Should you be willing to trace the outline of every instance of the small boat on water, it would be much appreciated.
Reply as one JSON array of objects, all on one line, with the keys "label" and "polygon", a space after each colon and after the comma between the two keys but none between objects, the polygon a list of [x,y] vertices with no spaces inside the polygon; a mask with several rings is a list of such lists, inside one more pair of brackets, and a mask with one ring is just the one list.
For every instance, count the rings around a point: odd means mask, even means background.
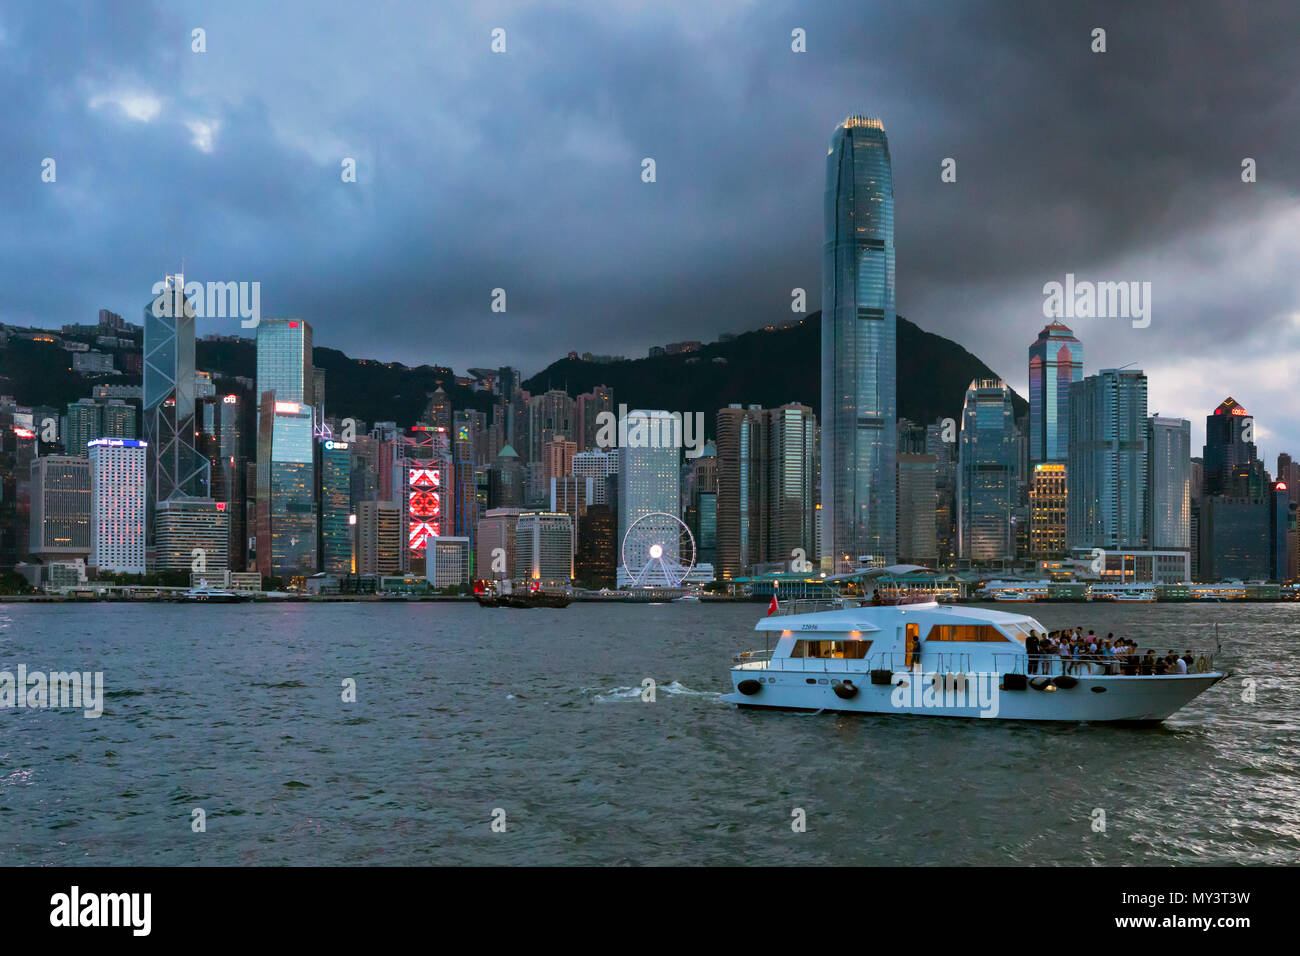
[{"label": "small boat on water", "polygon": [[1064,660],[1047,655],[1027,656],[1025,641],[1031,630],[1043,635],[1048,630],[1035,619],[1020,613],[943,605],[932,601],[862,605],[843,598],[822,604],[829,609],[800,613],[801,602],[792,602],[791,612],[762,618],[755,629],[769,639],[767,648],[741,653],[730,671],[734,690],[722,699],[746,708],[1109,723],[1157,724],[1230,674],[1214,669],[1213,654],[1195,655],[1186,674],[1127,674],[1116,659]]},{"label": "small boat on water", "polygon": [[250,595],[224,589],[208,587],[205,582],[200,582],[199,586],[191,588],[180,595],[182,601],[198,603],[239,603],[250,599]]},{"label": "small boat on water", "polygon": [[993,592],[992,601],[1000,603],[1033,603],[1036,599],[1032,593],[1026,592],[1002,591]]},{"label": "small boat on water", "polygon": [[503,590],[488,589],[485,585],[481,590],[476,586],[474,596],[480,607],[496,608],[505,607],[521,609],[542,607],[549,608],[564,608],[573,601],[573,594],[568,591],[547,591],[538,586],[531,586],[526,589],[511,589],[507,584]]},{"label": "small boat on water", "polygon": [[1155,591],[1146,591],[1119,592],[1115,594],[1113,600],[1119,603],[1155,603],[1157,599]]}]

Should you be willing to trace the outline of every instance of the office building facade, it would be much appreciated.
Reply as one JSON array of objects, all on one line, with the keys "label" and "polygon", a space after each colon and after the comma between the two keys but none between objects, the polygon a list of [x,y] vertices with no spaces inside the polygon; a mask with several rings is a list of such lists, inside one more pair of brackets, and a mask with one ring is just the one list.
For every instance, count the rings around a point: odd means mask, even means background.
[{"label": "office building facade", "polygon": [[896,561],[896,433],[897,401],[894,221],[894,197],[888,141],[881,120],[853,115],[835,129],[827,158],[822,285],[822,413],[821,464],[822,546],[828,568],[840,572],[858,564],[889,565]]}]

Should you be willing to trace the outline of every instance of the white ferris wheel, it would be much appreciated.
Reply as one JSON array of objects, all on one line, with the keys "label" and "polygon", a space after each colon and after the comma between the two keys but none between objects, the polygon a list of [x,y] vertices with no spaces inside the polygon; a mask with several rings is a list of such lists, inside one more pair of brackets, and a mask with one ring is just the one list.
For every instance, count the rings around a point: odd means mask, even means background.
[{"label": "white ferris wheel", "polygon": [[622,562],[632,587],[681,587],[696,563],[696,552],[694,539],[687,525],[675,516],[665,512],[652,512],[638,518],[628,528],[622,543]]}]

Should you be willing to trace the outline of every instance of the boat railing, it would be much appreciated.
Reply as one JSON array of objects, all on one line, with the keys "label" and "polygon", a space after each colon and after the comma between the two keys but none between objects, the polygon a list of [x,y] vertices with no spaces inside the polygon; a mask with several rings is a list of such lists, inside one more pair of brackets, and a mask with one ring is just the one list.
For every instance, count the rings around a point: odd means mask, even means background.
[{"label": "boat railing", "polygon": [[[1024,653],[1015,654],[994,652],[993,656],[996,672],[1001,673],[1014,673],[1051,676],[1065,675],[1080,676],[1118,676],[1137,668],[1141,674],[1141,656],[1135,660],[1091,655],[1064,658],[1055,654],[1028,655]],[[1206,673],[1214,670],[1214,654],[1210,652],[1199,652],[1193,651],[1193,663],[1187,673]]]},{"label": "boat railing", "polygon": [[863,599],[857,598],[810,598],[806,599],[792,599],[784,603],[778,602],[778,608],[773,616],[782,616],[813,613],[857,607],[864,603]]}]

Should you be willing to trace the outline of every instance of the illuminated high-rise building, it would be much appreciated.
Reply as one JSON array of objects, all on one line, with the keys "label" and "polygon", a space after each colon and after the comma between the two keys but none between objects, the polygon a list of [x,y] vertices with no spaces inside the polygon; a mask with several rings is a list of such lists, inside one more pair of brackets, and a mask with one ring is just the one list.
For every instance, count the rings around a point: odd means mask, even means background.
[{"label": "illuminated high-rise building", "polygon": [[246,500],[249,490],[245,487],[248,461],[243,441],[241,413],[244,403],[240,394],[229,393],[200,399],[198,404],[199,444],[210,464],[212,500],[227,503],[228,524],[230,531],[229,560],[231,570],[242,571],[246,568],[247,537]]},{"label": "illuminated high-rise building", "polygon": [[263,394],[274,391],[276,401],[312,406],[314,402],[313,332],[310,323],[297,319],[274,319],[262,318],[257,326],[256,393],[259,412]]},{"label": "illuminated high-rise building", "polygon": [[1053,321],[1041,330],[1037,339],[1029,348],[1029,458],[1031,465],[1042,461],[1065,462],[1068,458],[1070,385],[1083,377],[1083,347],[1070,329],[1059,321]]},{"label": "illuminated high-rise building", "polygon": [[1190,420],[1153,416],[1147,419],[1148,465],[1147,492],[1147,510],[1149,547],[1154,550],[1189,550],[1191,546],[1190,533],[1191,493]]},{"label": "illuminated high-rise building", "polygon": [[152,527],[152,516],[157,503],[177,497],[206,497],[210,490],[210,464],[197,447],[195,351],[195,317],[193,305],[185,295],[183,275],[166,276],[162,291],[144,308],[143,373],[144,438],[147,448],[148,524]]},{"label": "illuminated high-rise building", "polygon": [[267,578],[314,574],[318,569],[317,518],[315,503],[315,484],[313,410],[309,405],[275,399],[276,392],[269,391],[262,394],[258,422],[256,548],[258,571]]},{"label": "illuminated high-rise building", "polygon": [[1067,555],[1067,524],[1068,510],[1067,465],[1059,462],[1041,462],[1034,464],[1030,478],[1029,499],[1029,552],[1031,557],[1042,561]]},{"label": "illuminated high-rise building", "polygon": [[1000,379],[973,380],[966,393],[959,440],[957,503],[958,509],[957,522],[960,557],[973,562],[1003,562],[1015,559],[1015,543],[1012,516],[1016,501],[1017,452],[1011,389]]},{"label": "illuminated high-rise building", "polygon": [[30,507],[30,553],[46,560],[54,558],[89,558],[91,551],[91,484],[90,461],[86,456],[48,455],[31,460]]},{"label": "illuminated high-rise building", "polygon": [[1147,495],[1148,466],[1147,421],[1147,377],[1140,369],[1105,369],[1072,385],[1069,402],[1070,425],[1068,471],[1069,495],[1067,531],[1069,548],[1144,550],[1148,548]]},{"label": "illuminated high-rise building", "polygon": [[937,461],[935,455],[900,452],[898,456],[898,553],[900,561],[934,568],[938,558],[936,494],[935,486]]},{"label": "illuminated high-rise building", "polygon": [[401,573],[403,545],[401,524],[402,510],[397,504],[385,501],[361,501],[358,506],[357,541],[357,569],[359,574],[391,575]]},{"label": "illuminated high-rise building", "polygon": [[896,554],[896,441],[897,396],[894,223],[894,194],[888,141],[881,120],[852,115],[835,129],[828,152],[825,197],[821,350],[822,384],[821,482],[822,552],[830,569],[841,571],[860,564],[893,565]]},{"label": "illuminated high-rise building", "polygon": [[[639,517],[655,512],[664,512],[678,519],[680,511],[681,420],[664,410],[637,410],[626,413],[627,441],[620,443],[618,470],[618,517],[619,525],[617,547],[621,546],[628,529]],[[671,565],[678,560],[678,544],[674,541],[665,544],[664,560]]]},{"label": "illuminated high-rise building", "polygon": [[218,575],[228,570],[229,529],[227,504],[207,498],[175,498],[158,504],[155,526],[156,569]]},{"label": "illuminated high-rise building", "polygon": [[88,564],[102,572],[141,574],[146,573],[146,449],[143,442],[132,439],[98,438],[88,442],[91,479],[91,553]]},{"label": "illuminated high-rise building", "polygon": [[351,503],[352,456],[349,443],[339,440],[325,440],[322,444],[320,474],[320,569],[325,573],[345,574],[353,572],[353,528],[350,523]]}]

